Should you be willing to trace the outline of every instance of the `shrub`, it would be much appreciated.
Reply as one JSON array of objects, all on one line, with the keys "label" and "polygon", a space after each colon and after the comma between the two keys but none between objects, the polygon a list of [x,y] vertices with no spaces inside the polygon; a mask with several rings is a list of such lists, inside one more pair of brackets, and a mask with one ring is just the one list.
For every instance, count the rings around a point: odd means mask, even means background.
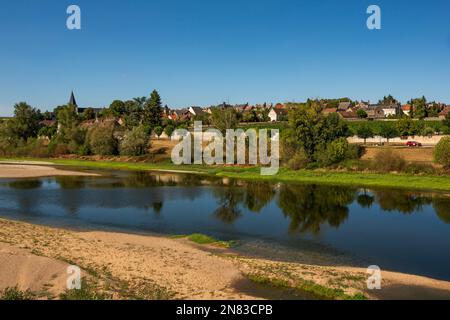
[{"label": "shrub", "polygon": [[160,126],[158,126],[154,128],[154,131],[155,133],[158,137],[161,136],[162,132],[163,134],[163,128]]},{"label": "shrub", "polygon": [[331,142],[319,149],[316,153],[316,157],[319,164],[323,166],[327,166],[338,163],[346,159],[347,154],[349,149],[349,145],[348,141],[344,138],[340,138]]},{"label": "shrub", "polygon": [[167,125],[164,130],[164,131],[167,135],[170,138],[175,129],[173,125]]},{"label": "shrub", "polygon": [[94,154],[101,155],[113,155],[117,154],[118,142],[114,135],[114,125],[102,125],[97,127],[92,128],[88,133],[88,141],[90,149]]},{"label": "shrub", "polygon": [[390,149],[385,149],[376,153],[375,157],[372,161],[372,166],[375,170],[383,172],[392,172],[394,171],[399,172],[404,170],[406,166],[406,161],[400,156],[396,154]]},{"label": "shrub", "polygon": [[349,144],[345,159],[354,160],[359,159],[364,155],[365,151],[365,147],[362,146],[357,144]]},{"label": "shrub", "polygon": [[120,153],[123,155],[137,156],[145,154],[149,146],[149,136],[146,131],[146,130],[143,126],[139,126],[132,129],[126,132],[124,138],[121,142],[120,147]]},{"label": "shrub", "polygon": [[0,300],[8,300],[12,301],[27,300],[33,300],[34,298],[34,294],[30,291],[29,290],[25,291],[20,290],[17,286],[15,287],[9,287],[0,292]]},{"label": "shrub", "polygon": [[435,162],[442,165],[446,168],[450,168],[450,137],[446,137],[441,139],[439,143],[436,145],[434,153],[434,158]]},{"label": "shrub", "polygon": [[299,151],[298,151],[290,157],[286,164],[287,167],[293,170],[297,170],[307,167],[305,166],[309,163],[307,155],[301,150]]}]

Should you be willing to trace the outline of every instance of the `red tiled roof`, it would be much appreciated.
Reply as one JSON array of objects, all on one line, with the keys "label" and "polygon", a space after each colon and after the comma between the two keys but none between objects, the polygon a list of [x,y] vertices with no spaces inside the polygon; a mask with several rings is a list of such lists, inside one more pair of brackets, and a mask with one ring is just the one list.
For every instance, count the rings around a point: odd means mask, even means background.
[{"label": "red tiled roof", "polygon": [[411,105],[404,105],[403,107],[402,105],[402,110],[405,111],[410,111],[411,109]]}]

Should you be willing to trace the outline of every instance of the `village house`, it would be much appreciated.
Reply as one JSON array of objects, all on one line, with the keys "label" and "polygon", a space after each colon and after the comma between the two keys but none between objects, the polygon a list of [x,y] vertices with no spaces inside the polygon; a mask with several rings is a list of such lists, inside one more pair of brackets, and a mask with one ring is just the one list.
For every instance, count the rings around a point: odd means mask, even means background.
[{"label": "village house", "polygon": [[193,106],[189,107],[188,111],[194,116],[200,116],[205,113],[204,112],[202,108],[197,106]]},{"label": "village house", "polygon": [[411,105],[407,104],[408,105],[403,105],[402,107],[402,111],[404,115],[409,116],[411,115],[412,107]]},{"label": "village house", "polygon": [[287,116],[287,110],[283,109],[281,109],[271,108],[269,112],[268,116],[271,122],[277,122],[285,120],[285,119]]},{"label": "village house", "polygon": [[352,107],[352,102],[340,102],[337,109],[338,112],[342,111],[346,111]]},{"label": "village house", "polygon": [[367,109],[363,109],[367,114],[369,119],[378,119],[385,118],[385,114],[382,106],[381,106],[377,104],[373,104],[368,106]]},{"label": "village house", "polygon": [[447,106],[447,107],[443,109],[444,110],[439,113],[439,118],[443,120],[443,119],[447,118],[446,117],[450,112],[450,106]]}]

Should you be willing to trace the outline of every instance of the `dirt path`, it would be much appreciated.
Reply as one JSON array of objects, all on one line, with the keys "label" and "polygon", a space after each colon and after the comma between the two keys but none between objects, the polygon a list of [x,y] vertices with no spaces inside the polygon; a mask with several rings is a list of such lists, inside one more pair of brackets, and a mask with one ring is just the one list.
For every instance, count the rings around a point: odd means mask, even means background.
[{"label": "dirt path", "polygon": [[387,272],[383,273],[383,290],[375,292],[368,292],[365,287],[366,274],[365,269],[349,267],[345,264],[340,264],[337,257],[328,257],[319,253],[313,254],[307,251],[292,255],[277,248],[265,248],[259,252],[246,244],[234,249],[227,249],[210,246],[201,246],[190,242],[186,239],[171,239],[163,237],[98,231],[86,232],[71,231],[0,219],[0,272],[0,289],[11,286],[16,282],[23,287],[29,286],[34,290],[41,290],[43,286],[55,296],[65,284],[64,268],[69,264],[76,264],[97,280],[103,290],[111,294],[114,299],[138,298],[153,299],[254,299],[262,297],[251,290],[242,291],[237,284],[247,281],[247,275],[274,279],[295,286],[299,283],[313,283],[324,287],[338,289],[350,295],[362,292],[368,297],[373,299],[398,298],[416,299],[421,298],[441,298],[450,299],[450,283],[426,278]]}]

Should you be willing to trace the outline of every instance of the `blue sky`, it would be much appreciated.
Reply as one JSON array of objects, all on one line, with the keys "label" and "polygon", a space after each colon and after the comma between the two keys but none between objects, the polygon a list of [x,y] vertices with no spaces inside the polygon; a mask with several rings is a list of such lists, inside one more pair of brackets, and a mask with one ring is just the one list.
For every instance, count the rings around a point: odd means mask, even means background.
[{"label": "blue sky", "polygon": [[[226,0],[134,0],[130,1],[104,0],[1,0],[0,5],[0,115],[11,115],[14,102],[25,101],[44,110],[67,102],[70,92],[74,90],[80,106],[107,106],[112,100],[147,95],[155,88],[161,93],[164,103],[176,108],[192,105],[208,105],[228,101],[232,103],[301,101],[307,98],[348,96],[352,98],[376,100],[390,93],[404,101],[413,96],[424,95],[450,104],[450,0],[419,1],[407,0],[386,1],[382,0]],[[66,10],[69,4],[78,4],[82,11],[82,31],[69,31],[66,27]],[[366,28],[366,9],[371,4],[378,4],[382,10],[382,30],[372,32]]]}]

